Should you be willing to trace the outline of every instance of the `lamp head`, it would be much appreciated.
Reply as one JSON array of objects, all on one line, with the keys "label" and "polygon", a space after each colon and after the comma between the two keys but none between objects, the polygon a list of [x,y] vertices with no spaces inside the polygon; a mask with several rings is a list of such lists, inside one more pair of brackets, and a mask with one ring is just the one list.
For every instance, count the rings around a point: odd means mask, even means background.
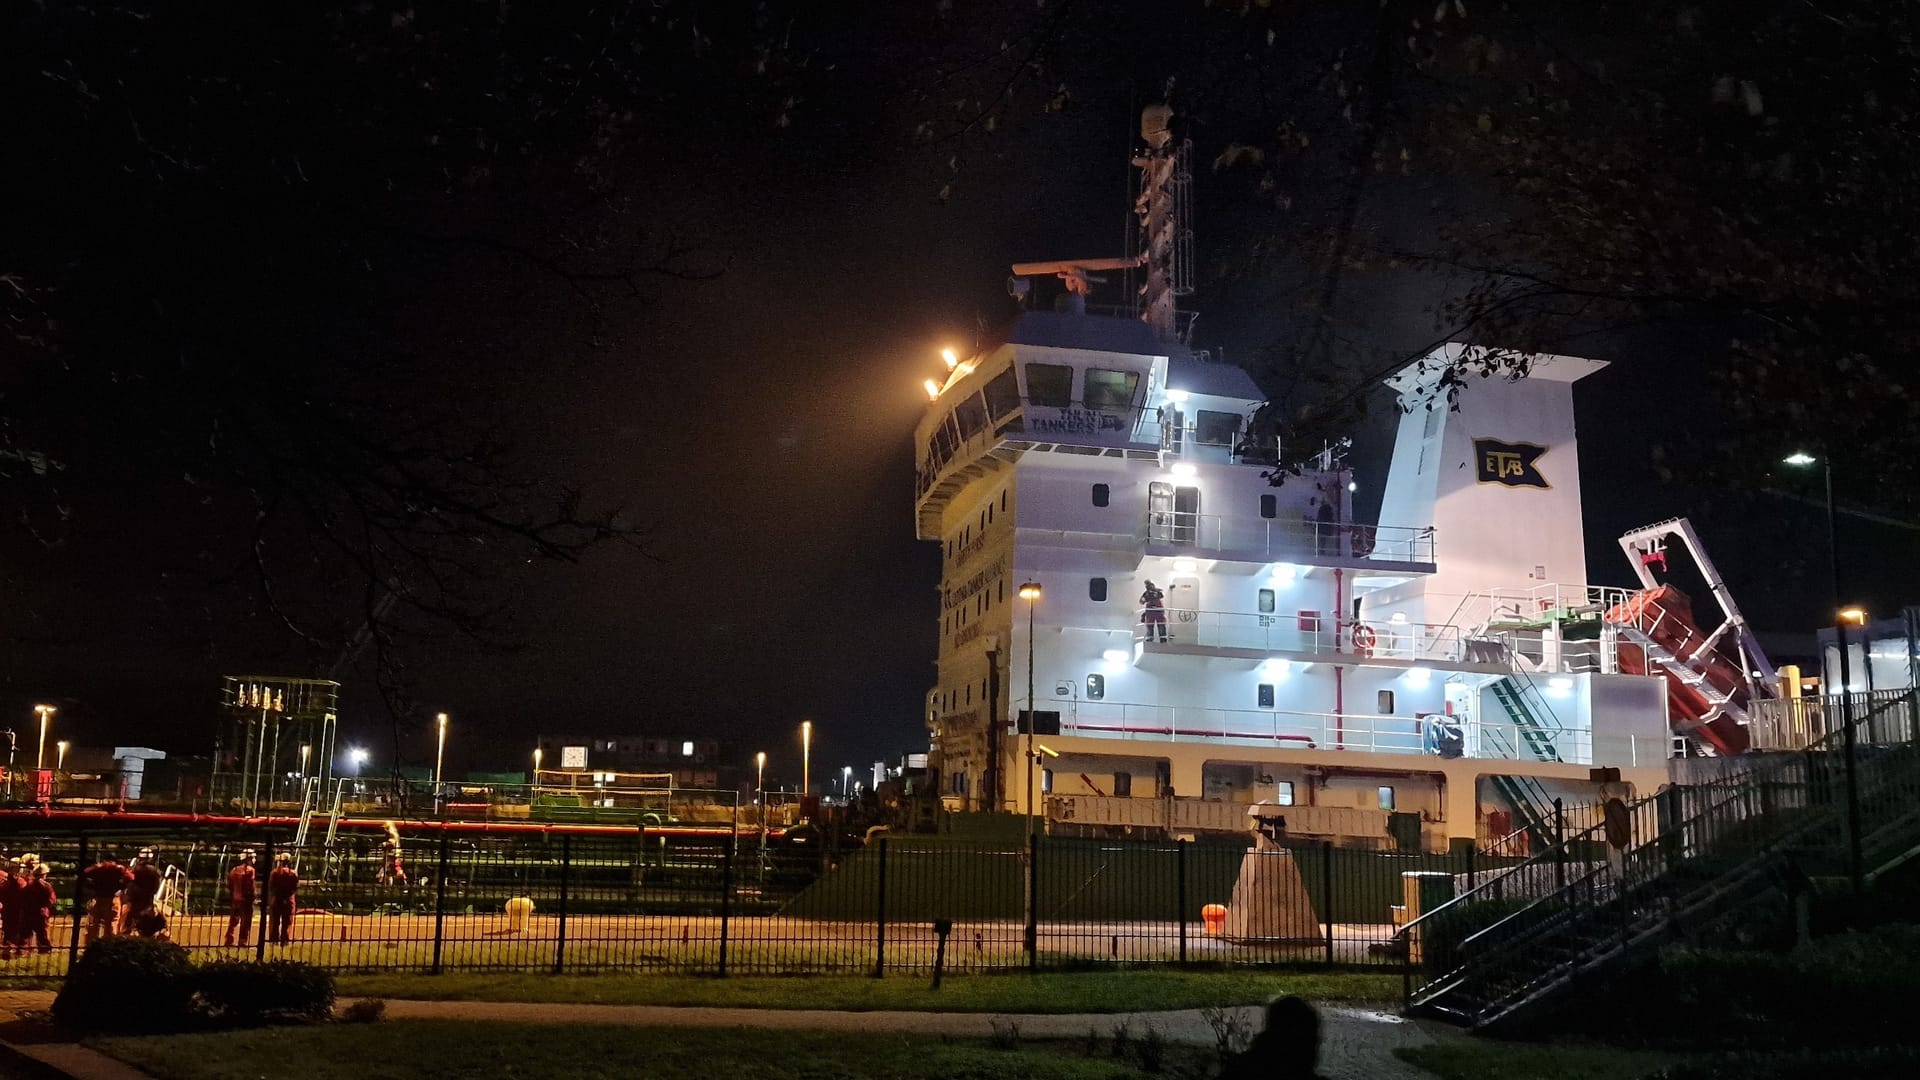
[{"label": "lamp head", "polygon": [[1036,601],[1042,596],[1042,588],[1040,584],[1031,580],[1022,584],[1017,591],[1019,597],[1030,602]]},{"label": "lamp head", "polygon": [[1867,613],[1865,609],[1859,606],[1850,606],[1839,611],[1838,616],[1841,622],[1857,626],[1864,626],[1867,620]]},{"label": "lamp head", "polygon": [[1797,451],[1783,459],[1783,463],[1794,466],[1801,467],[1816,463],[1819,459],[1804,452]]}]

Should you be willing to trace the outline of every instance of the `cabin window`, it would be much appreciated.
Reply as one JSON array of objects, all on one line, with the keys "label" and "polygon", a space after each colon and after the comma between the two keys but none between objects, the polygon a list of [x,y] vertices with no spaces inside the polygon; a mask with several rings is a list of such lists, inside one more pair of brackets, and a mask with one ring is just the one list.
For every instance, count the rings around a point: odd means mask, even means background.
[{"label": "cabin window", "polygon": [[1377,788],[1378,808],[1387,811],[1395,811],[1395,789],[1391,786],[1381,786]]},{"label": "cabin window", "polygon": [[1089,598],[1095,602],[1105,602],[1108,597],[1108,580],[1102,576],[1089,579]]},{"label": "cabin window", "polygon": [[1072,390],[1073,370],[1070,366],[1032,363],[1026,364],[1027,393],[1028,401],[1034,405],[1063,408],[1070,407],[1072,403]]},{"label": "cabin window", "polygon": [[1379,690],[1376,696],[1377,712],[1382,715],[1392,715],[1395,710],[1395,701],[1394,690]]},{"label": "cabin window", "polygon": [[1115,797],[1131,797],[1131,773],[1119,772],[1113,775],[1113,793]]},{"label": "cabin window", "polygon": [[984,407],[977,395],[965,398],[956,404],[954,414],[962,441],[970,439],[986,427],[987,419]]},{"label": "cabin window", "polygon": [[1106,683],[1106,678],[1103,674],[1093,673],[1086,676],[1086,697],[1090,700],[1099,700],[1104,698]]},{"label": "cabin window", "polygon": [[1194,439],[1198,443],[1207,445],[1230,446],[1236,443],[1242,420],[1237,414],[1217,411],[1199,410],[1196,416]]},{"label": "cabin window", "polygon": [[1265,519],[1274,519],[1277,515],[1277,496],[1270,494],[1260,496],[1260,516]]},{"label": "cabin window", "polygon": [[996,376],[984,387],[983,394],[987,408],[995,420],[1000,419],[1017,410],[1021,406],[1014,371],[1009,367]]},{"label": "cabin window", "polygon": [[1127,410],[1131,407],[1140,377],[1136,372],[1097,369],[1088,369],[1085,374],[1085,406],[1092,410],[1111,411]]},{"label": "cabin window", "polygon": [[1276,784],[1275,799],[1276,805],[1287,806],[1294,805],[1294,785],[1292,781],[1279,781]]},{"label": "cabin window", "polygon": [[1259,708],[1270,709],[1275,708],[1275,689],[1274,684],[1262,683],[1257,686],[1257,702]]},{"label": "cabin window", "polygon": [[1274,612],[1276,600],[1275,591],[1271,589],[1259,589],[1257,599],[1257,608],[1260,613],[1269,614]]},{"label": "cabin window", "polygon": [[1091,496],[1092,506],[1106,508],[1110,502],[1110,488],[1108,484],[1096,483],[1091,486]]},{"label": "cabin window", "polygon": [[1051,769],[1043,769],[1041,772],[1041,794],[1052,794],[1054,789],[1054,771]]}]

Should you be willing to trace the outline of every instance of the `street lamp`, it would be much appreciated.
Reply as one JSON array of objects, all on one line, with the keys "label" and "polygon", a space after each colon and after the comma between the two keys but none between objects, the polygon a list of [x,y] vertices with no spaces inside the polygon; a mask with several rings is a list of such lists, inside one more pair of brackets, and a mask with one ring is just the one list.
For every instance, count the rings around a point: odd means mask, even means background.
[{"label": "street lamp", "polygon": [[44,751],[48,726],[51,715],[58,710],[55,706],[44,704],[35,704],[34,709],[39,719],[39,737],[36,761],[36,770],[44,769]]},{"label": "street lamp", "polygon": [[543,749],[537,745],[532,751],[533,773],[531,779],[531,790],[537,791],[539,773],[543,756]]},{"label": "street lamp", "polygon": [[359,776],[370,757],[369,751],[362,747],[352,747],[349,751],[349,759],[355,770],[355,775]]},{"label": "street lamp", "polygon": [[850,779],[852,770],[851,766],[843,766],[843,799],[849,795],[849,791]]},{"label": "street lamp", "polygon": [[437,744],[434,776],[435,808],[437,813],[440,806],[442,785],[442,773],[447,726],[449,718],[447,712],[439,712],[436,717],[437,723]]},{"label": "street lamp", "polygon": [[1017,596],[1028,602],[1029,617],[1028,638],[1028,671],[1025,724],[1027,768],[1026,799],[1027,829],[1030,838],[1035,834],[1034,803],[1034,774],[1035,682],[1034,678],[1035,660],[1035,612],[1043,591],[1039,583],[1030,580],[1020,585]]},{"label": "street lamp", "polygon": [[764,790],[764,774],[767,755],[762,751],[755,754],[756,770],[755,800],[757,805],[761,807],[761,816],[763,826],[765,815]]},{"label": "street lamp", "polygon": [[812,725],[810,720],[805,720],[802,725],[803,747],[803,764],[802,793],[803,797],[809,794],[810,788],[810,750]]},{"label": "street lamp", "polygon": [[1866,611],[1856,606],[1843,608],[1842,582],[1837,537],[1832,464],[1830,457],[1816,457],[1799,450],[1782,460],[1788,466],[1803,467],[1819,464],[1823,471],[1827,536],[1829,553],[1831,598],[1836,614],[1836,632],[1841,720],[1843,736],[1849,837],[1849,880],[1856,895],[1864,888],[1860,835],[1860,812],[1856,782],[1856,740],[1853,705],[1850,688],[1850,663],[1847,627],[1849,623],[1865,627]]},{"label": "street lamp", "polygon": [[56,771],[64,771],[64,757],[70,745],[69,741],[65,740],[61,740],[56,743],[57,751],[57,762]]},{"label": "street lamp", "polygon": [[304,780],[308,772],[311,749],[311,744],[303,743],[300,747],[300,777]]}]

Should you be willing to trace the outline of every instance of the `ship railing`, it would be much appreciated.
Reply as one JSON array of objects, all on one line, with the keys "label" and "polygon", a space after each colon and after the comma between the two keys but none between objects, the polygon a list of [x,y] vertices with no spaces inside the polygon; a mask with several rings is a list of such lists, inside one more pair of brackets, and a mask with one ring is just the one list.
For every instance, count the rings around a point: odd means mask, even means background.
[{"label": "ship railing", "polygon": [[1319,612],[1258,613],[1143,607],[1134,609],[1133,640],[1147,644],[1166,638],[1170,643],[1211,648],[1336,655],[1355,658],[1444,663],[1462,662],[1468,651],[1458,626],[1387,621],[1337,625],[1329,615]]},{"label": "ship railing", "polygon": [[1280,519],[1149,510],[1146,521],[1146,540],[1152,546],[1227,554],[1232,557],[1284,561],[1309,561],[1319,558],[1422,564],[1435,563],[1435,531],[1432,526],[1410,527]]},{"label": "ship railing", "polygon": [[1857,741],[1870,745],[1899,744],[1916,741],[1916,732],[1920,732],[1920,702],[1910,690],[1900,689],[1750,701],[1746,707],[1752,749],[1759,750],[1799,750],[1818,742],[1843,727],[1843,718],[1850,709],[1854,721]]}]

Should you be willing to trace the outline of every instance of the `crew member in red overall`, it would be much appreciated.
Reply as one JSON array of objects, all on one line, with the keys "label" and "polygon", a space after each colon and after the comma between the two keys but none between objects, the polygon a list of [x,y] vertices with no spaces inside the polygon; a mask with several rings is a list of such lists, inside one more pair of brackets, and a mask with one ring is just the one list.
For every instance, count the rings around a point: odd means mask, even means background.
[{"label": "crew member in red overall", "polygon": [[23,872],[16,863],[0,870],[0,958],[12,958],[17,941],[25,941],[20,928],[25,907],[21,894],[24,888]]},{"label": "crew member in red overall", "polygon": [[299,879],[297,872],[293,867],[291,853],[281,852],[275,856],[275,865],[269,876],[267,884],[268,910],[268,934],[270,942],[283,946],[289,944],[296,907],[296,895]]},{"label": "crew member in red overall", "polygon": [[116,907],[119,895],[132,879],[132,873],[109,855],[84,871],[83,879],[91,899],[88,904],[85,940],[90,943],[101,937],[111,936],[115,933]]},{"label": "crew member in red overall", "polygon": [[253,850],[242,851],[239,864],[230,871],[227,879],[230,901],[230,915],[225,934],[225,945],[232,946],[236,944],[236,930],[239,945],[246,945],[251,937],[256,880]]},{"label": "crew member in red overall", "polygon": [[137,932],[142,936],[151,936],[144,927],[143,917],[153,910],[162,885],[161,873],[154,863],[154,852],[150,849],[142,849],[132,867],[131,880],[124,890],[117,931],[122,935]]},{"label": "crew member in red overall", "polygon": [[1145,640],[1151,642],[1157,638],[1161,642],[1168,642],[1169,636],[1164,605],[1164,592],[1148,579],[1140,599],[1142,610],[1142,622],[1145,627]]},{"label": "crew member in red overall", "polygon": [[22,908],[18,947],[23,954],[26,949],[26,937],[33,936],[38,953],[49,953],[53,949],[48,932],[48,923],[55,898],[51,883],[47,881],[46,865],[37,863],[33,866],[29,880],[18,889],[16,903]]}]

